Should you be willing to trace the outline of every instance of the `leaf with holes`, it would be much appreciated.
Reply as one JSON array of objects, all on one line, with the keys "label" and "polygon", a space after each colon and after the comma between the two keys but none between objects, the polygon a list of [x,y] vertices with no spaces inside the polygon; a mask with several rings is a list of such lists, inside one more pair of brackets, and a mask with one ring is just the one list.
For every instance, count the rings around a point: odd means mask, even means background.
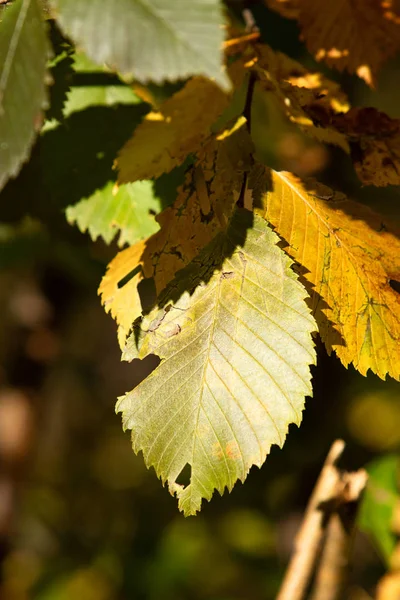
[{"label": "leaf with holes", "polygon": [[94,60],[99,63],[105,63],[126,75],[132,76],[143,81],[151,80],[158,83],[168,80],[172,81],[197,74],[216,79],[221,84],[226,87],[230,84],[222,70],[222,46],[224,33],[221,27],[224,22],[222,7],[219,0],[169,0],[115,0],[109,3],[102,0],[53,0],[58,21],[67,34]]},{"label": "leaf with holes", "polygon": [[309,283],[312,309],[319,327],[319,331],[328,351],[334,350],[346,368],[351,363],[363,376],[370,369],[383,379],[387,374],[398,380],[400,376],[400,330],[399,295],[396,290],[396,282],[400,281],[400,239],[389,230],[381,217],[362,205],[352,201],[311,179],[303,182],[290,173],[270,171],[266,169],[264,173],[266,191],[261,195],[264,208],[259,211],[274,227],[287,244],[287,251],[300,265],[301,272]]},{"label": "leaf with holes", "polygon": [[[244,119],[239,119],[231,129],[223,131],[220,135],[210,137],[199,149],[195,163],[187,172],[184,184],[179,188],[177,198],[173,205],[162,212],[157,218],[161,229],[148,239],[145,244],[141,242],[120,252],[111,262],[99,288],[106,311],[110,311],[119,326],[118,338],[122,348],[134,320],[142,313],[142,305],[138,287],[144,278],[154,278],[157,295],[165,288],[179,270],[185,267],[220,231],[225,229],[242,187],[244,174],[251,169],[251,153],[253,148]],[[135,272],[134,276],[128,279],[131,272]],[[127,282],[121,286],[121,281]]]},{"label": "leaf with holes", "polygon": [[[244,481],[251,466],[263,464],[272,444],[283,445],[290,423],[300,424],[305,395],[311,395],[310,364],[314,364],[315,356],[311,332],[315,330],[315,323],[304,300],[306,293],[291,268],[291,261],[277,245],[278,237],[261,218],[244,209],[236,209],[228,229],[217,236],[189,266],[181,272],[167,289],[157,308],[150,313],[133,332],[123,354],[123,359],[143,358],[152,352],[161,357],[161,363],[154,372],[137,387],[119,400],[116,410],[123,413],[123,428],[132,430],[133,450],[143,452],[147,466],[154,466],[157,474],[178,497],[180,510],[187,516],[200,511],[202,498],[210,499],[216,488],[222,495],[226,486],[230,491],[238,479]],[[176,479],[188,463],[191,469],[190,484],[183,488]]]},{"label": "leaf with holes", "polygon": [[118,245],[131,244],[154,233],[158,228],[153,214],[160,211],[160,200],[154,195],[153,182],[144,181],[127,184],[118,187],[110,180],[102,190],[97,190],[90,198],[82,200],[75,205],[67,208],[66,213],[67,219],[70,224],[76,223],[82,232],[88,231],[94,241],[100,235],[106,243],[110,243],[119,230]]},{"label": "leaf with holes", "polygon": [[0,27],[0,189],[10,177],[15,177],[29,156],[35,137],[41,126],[43,110],[46,106],[46,87],[45,83],[46,67],[49,51],[45,27],[37,0],[17,0],[4,11]]}]

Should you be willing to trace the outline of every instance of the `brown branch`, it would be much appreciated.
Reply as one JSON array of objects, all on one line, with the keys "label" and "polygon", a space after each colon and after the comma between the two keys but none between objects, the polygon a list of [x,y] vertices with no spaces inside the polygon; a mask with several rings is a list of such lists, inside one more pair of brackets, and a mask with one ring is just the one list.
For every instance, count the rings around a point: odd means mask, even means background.
[{"label": "brown branch", "polygon": [[326,524],[326,511],[321,507],[329,505],[336,496],[340,481],[340,474],[335,464],[343,453],[345,445],[342,440],[336,440],[332,446],[329,452],[310,500],[300,529],[296,537],[294,553],[287,568],[284,580],[276,600],[302,600],[308,588],[320,547]]},{"label": "brown branch", "polygon": [[[252,72],[249,79],[246,97],[245,104],[242,114],[246,120],[246,125],[249,135],[251,135],[251,112],[253,96],[256,79]],[[246,196],[248,180],[248,174],[247,171],[244,175],[241,189],[236,205],[239,207],[243,207],[248,208],[246,205]]]},{"label": "brown branch", "polygon": [[325,541],[321,559],[315,579],[313,591],[309,600],[339,600],[347,579],[350,555],[352,547],[357,511],[363,491],[367,481],[367,473],[363,469],[353,473],[342,473],[342,489],[337,498],[338,508],[330,517]]}]

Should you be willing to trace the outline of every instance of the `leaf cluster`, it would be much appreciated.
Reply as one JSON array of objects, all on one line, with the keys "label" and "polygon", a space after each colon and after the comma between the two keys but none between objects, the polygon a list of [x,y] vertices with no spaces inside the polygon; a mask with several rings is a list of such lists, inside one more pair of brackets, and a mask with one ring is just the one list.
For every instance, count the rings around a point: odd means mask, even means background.
[{"label": "leaf cluster", "polygon": [[[305,397],[312,394],[310,366],[315,363],[314,334],[318,331],[329,353],[334,351],[345,367],[351,364],[364,376],[370,370],[380,377],[400,378],[400,312],[396,282],[400,281],[400,241],[393,226],[361,204],[311,178],[271,168],[255,146],[253,110],[256,97],[273,104],[278,114],[308,139],[335,146],[350,157],[361,185],[400,185],[400,122],[373,108],[352,107],[338,84],[260,41],[258,32],[235,31],[218,0],[173,0],[119,0],[115,2],[54,0],[50,13],[65,34],[50,65],[45,20],[37,0],[17,0],[3,13],[0,42],[1,160],[0,184],[15,176],[28,155],[46,107],[46,70],[49,66],[57,85],[72,70],[70,83],[94,73],[116,79],[101,87],[75,85],[60,91],[58,112],[52,103],[41,133],[42,140],[62,131],[69,135],[66,119],[77,118],[90,104],[147,105],[147,113],[115,156],[115,171],[66,211],[67,221],[109,243],[117,236],[122,249],[111,262],[98,290],[105,308],[115,318],[124,361],[157,354],[161,364],[140,385],[117,401],[125,428],[131,429],[134,451],[142,451],[146,462],[178,498],[180,509],[187,515],[197,513],[203,500],[245,478],[252,465],[262,466],[272,444],[283,445],[290,423],[300,424]],[[298,22],[309,51],[330,66],[356,73],[372,86],[380,65],[398,49],[400,18],[391,2],[342,2],[340,11],[322,11],[316,0],[266,0],[271,9]],[[172,177],[179,167],[184,176],[171,203],[161,200],[162,178]],[[182,80],[163,98],[161,82]],[[190,482],[181,483],[180,475],[189,466]],[[47,175],[57,187],[58,171]],[[26,120],[19,117],[29,97]]]}]

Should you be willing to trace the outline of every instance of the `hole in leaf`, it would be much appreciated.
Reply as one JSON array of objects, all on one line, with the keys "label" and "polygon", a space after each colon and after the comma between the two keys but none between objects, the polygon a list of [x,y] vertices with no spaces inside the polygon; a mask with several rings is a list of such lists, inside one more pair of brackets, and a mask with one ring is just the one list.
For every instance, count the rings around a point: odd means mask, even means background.
[{"label": "hole in leaf", "polygon": [[142,308],[142,312],[145,314],[150,311],[152,307],[156,305],[157,299],[157,295],[156,290],[155,283],[153,278],[145,278],[139,282],[137,288]]},{"label": "hole in leaf", "polygon": [[183,485],[185,487],[189,485],[190,484],[191,474],[191,466],[188,462],[186,464],[180,473],[176,481],[179,485]]},{"label": "hole in leaf", "polygon": [[136,267],[125,276],[118,282],[118,289],[120,289],[124,286],[137,274],[141,271],[141,265],[137,265]]},{"label": "hole in leaf", "polygon": [[400,282],[395,280],[390,279],[389,282],[390,287],[395,291],[395,292],[400,293]]},{"label": "hole in leaf", "polygon": [[150,354],[143,359],[135,359],[129,362],[123,362],[125,374],[125,364],[126,366],[126,380],[130,387],[128,389],[134,388],[147,378],[160,364],[161,360],[158,355]]}]

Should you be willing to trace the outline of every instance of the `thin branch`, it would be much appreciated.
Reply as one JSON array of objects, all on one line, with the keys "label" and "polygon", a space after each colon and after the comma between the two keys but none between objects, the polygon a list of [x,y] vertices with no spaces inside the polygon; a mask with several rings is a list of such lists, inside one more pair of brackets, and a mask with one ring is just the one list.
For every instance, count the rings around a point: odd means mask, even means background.
[{"label": "thin branch", "polygon": [[321,559],[315,579],[313,591],[309,600],[340,600],[347,577],[350,557],[354,535],[356,516],[361,497],[367,481],[367,473],[363,469],[353,473],[344,473],[342,477],[342,491],[338,498],[340,505],[337,511],[331,515]]},{"label": "thin branch", "polygon": [[[244,108],[242,114],[246,120],[246,125],[249,135],[251,134],[251,112],[254,89],[256,81],[255,75],[251,72],[249,80]],[[244,175],[241,190],[236,205],[239,207],[246,207],[245,197],[246,195],[248,180],[248,175],[247,171]]]},{"label": "thin branch", "polygon": [[277,600],[302,600],[308,588],[320,547],[326,524],[326,512],[322,507],[330,504],[335,497],[340,483],[340,474],[335,465],[343,452],[345,445],[342,440],[336,440],[332,446],[329,452],[310,500],[300,529],[296,537],[294,553],[287,569]]},{"label": "thin branch", "polygon": [[246,27],[246,31],[249,33],[256,33],[260,32],[258,27],[255,19],[253,13],[250,8],[245,8],[242,10],[242,14]]},{"label": "thin branch", "polygon": [[249,134],[251,134],[251,127],[252,123],[251,116],[251,111],[254,91],[256,80],[255,74],[251,71],[247,91],[245,104],[242,115],[246,118],[246,123]]}]

